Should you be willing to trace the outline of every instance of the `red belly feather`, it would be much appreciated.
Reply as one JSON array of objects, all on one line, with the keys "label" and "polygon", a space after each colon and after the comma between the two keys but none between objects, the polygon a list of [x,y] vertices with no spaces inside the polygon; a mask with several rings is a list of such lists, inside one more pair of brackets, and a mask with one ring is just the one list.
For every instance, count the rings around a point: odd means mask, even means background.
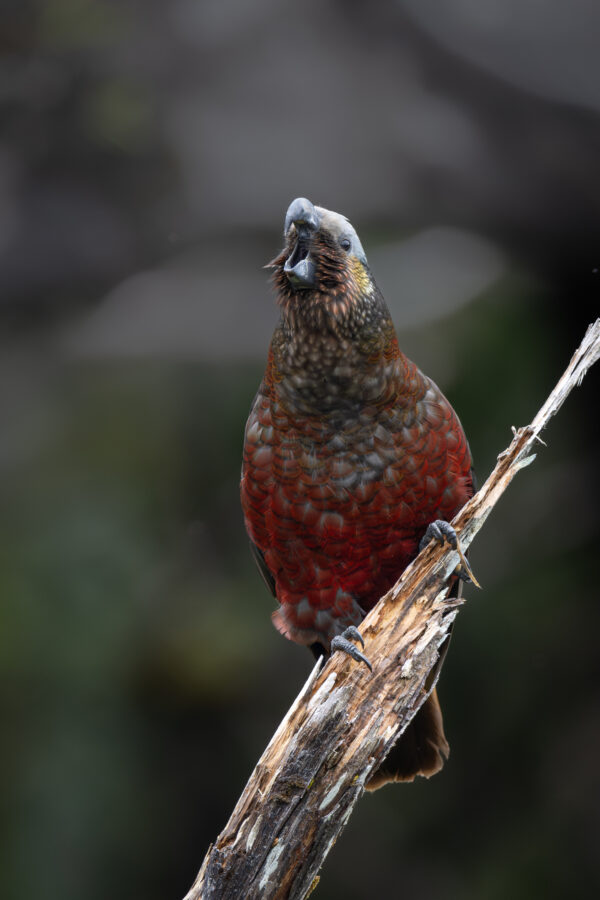
[{"label": "red belly feather", "polygon": [[249,535],[264,555],[266,566],[273,576],[280,608],[274,616],[276,626],[290,638],[301,643],[320,642],[327,647],[332,637],[349,624],[357,624],[416,555],[419,541],[427,525],[436,518],[451,519],[471,495],[470,456],[464,434],[448,402],[422,375],[423,391],[434,392],[432,402],[375,409],[370,420],[363,415],[345,427],[333,429],[326,417],[302,417],[286,414],[279,402],[274,417],[269,394],[259,394],[247,426],[242,483],[242,502]]}]

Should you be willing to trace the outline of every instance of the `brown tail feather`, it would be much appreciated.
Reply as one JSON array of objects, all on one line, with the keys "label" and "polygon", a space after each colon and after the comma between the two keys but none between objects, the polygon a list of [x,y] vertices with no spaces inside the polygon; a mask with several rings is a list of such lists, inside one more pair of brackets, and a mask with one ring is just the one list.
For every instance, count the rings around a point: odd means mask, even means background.
[{"label": "brown tail feather", "polygon": [[[397,743],[392,749],[382,764],[366,784],[366,789],[370,791],[376,790],[388,783],[413,781],[416,776],[420,775],[428,778],[440,771],[449,755],[450,749],[444,733],[442,713],[435,686],[430,695]],[[427,686],[435,685],[447,652],[452,631],[451,624],[446,641],[439,649],[439,657],[426,682]],[[449,595],[461,598],[463,585],[462,579],[455,578]]]},{"label": "brown tail feather", "polygon": [[413,781],[418,774],[428,778],[440,771],[449,753],[450,748],[444,734],[442,714],[435,688],[413,720],[377,771],[371,777],[366,786],[367,790],[373,791],[390,782]]}]

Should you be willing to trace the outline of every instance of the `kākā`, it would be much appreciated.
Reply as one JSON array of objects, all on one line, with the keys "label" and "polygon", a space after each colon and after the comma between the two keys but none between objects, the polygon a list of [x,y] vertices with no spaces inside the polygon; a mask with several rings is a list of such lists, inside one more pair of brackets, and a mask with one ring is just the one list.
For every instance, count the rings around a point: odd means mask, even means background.
[{"label": "k\u0101k\u0101", "polygon": [[[281,316],[270,345],[266,371],[251,409],[245,432],[241,492],[245,523],[259,568],[279,605],[273,616],[274,626],[288,638],[325,654],[339,648],[368,663],[349,638],[360,638],[355,628],[416,555],[423,540],[454,535],[447,523],[473,494],[472,460],[465,434],[452,407],[436,385],[401,353],[386,303],[371,274],[362,245],[351,223],[343,216],[298,197],[288,208],[284,227],[285,249],[270,263]],[[440,770],[449,751],[435,689],[368,785],[372,789],[392,780],[411,780],[418,774],[429,776]]]}]

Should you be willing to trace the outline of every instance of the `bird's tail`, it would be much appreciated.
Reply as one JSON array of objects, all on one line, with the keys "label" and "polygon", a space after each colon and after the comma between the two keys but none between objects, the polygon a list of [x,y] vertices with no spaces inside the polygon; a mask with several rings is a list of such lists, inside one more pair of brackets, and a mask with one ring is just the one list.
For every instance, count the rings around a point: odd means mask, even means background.
[{"label": "bird's tail", "polygon": [[[366,789],[370,791],[376,790],[388,783],[399,782],[411,782],[418,775],[428,778],[440,771],[449,755],[450,749],[444,733],[442,713],[435,686],[447,652],[452,632],[452,625],[450,625],[447,638],[439,649],[439,657],[427,680],[427,687],[434,686],[425,702],[385,759],[366,784]],[[462,597],[463,581],[455,576],[449,596],[458,598]]]},{"label": "bird's tail", "polygon": [[450,749],[444,734],[442,713],[435,688],[379,768],[372,776],[366,785],[367,790],[374,791],[388,783],[412,781],[418,775],[429,777],[441,770],[448,755]]}]

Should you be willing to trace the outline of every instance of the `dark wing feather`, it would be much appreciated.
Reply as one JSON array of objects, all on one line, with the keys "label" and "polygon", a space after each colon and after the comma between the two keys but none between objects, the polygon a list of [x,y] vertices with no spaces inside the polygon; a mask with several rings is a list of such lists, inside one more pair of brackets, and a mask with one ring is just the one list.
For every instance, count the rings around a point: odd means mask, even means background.
[{"label": "dark wing feather", "polygon": [[276,598],[275,578],[267,566],[262,552],[257,545],[250,541],[250,548],[260,573],[271,594]]}]

